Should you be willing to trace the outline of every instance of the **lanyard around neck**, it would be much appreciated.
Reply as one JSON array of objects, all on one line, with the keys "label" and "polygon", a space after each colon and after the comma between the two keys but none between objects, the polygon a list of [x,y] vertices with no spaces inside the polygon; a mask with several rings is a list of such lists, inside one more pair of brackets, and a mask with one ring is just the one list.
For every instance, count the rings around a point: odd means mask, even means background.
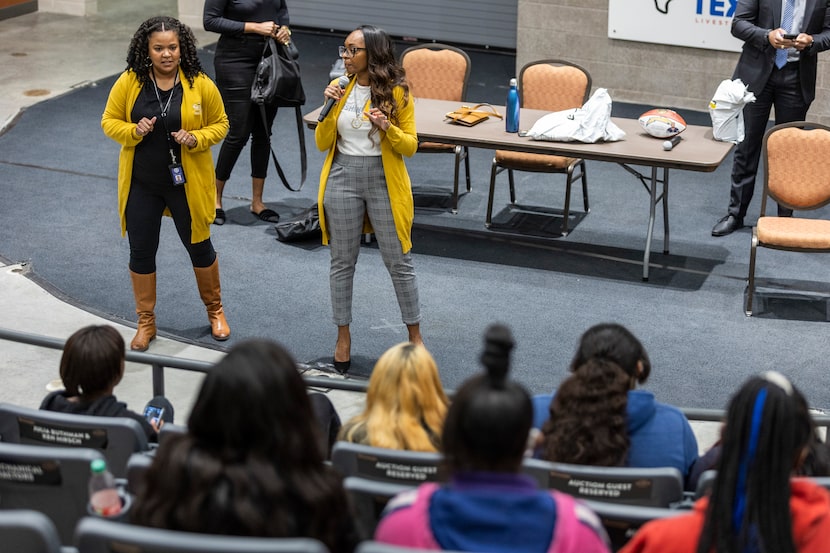
[{"label": "lanyard around neck", "polygon": [[151,69],[150,73],[154,88],[155,93],[161,112],[160,114],[162,123],[165,131],[165,135],[167,140],[172,163],[176,165],[177,161],[175,154],[174,146],[171,135],[166,123],[166,119],[175,90],[175,88],[178,83],[178,70],[174,77],[173,87],[170,90],[170,94],[167,100],[166,105],[162,105],[158,88],[156,82],[153,70]]}]

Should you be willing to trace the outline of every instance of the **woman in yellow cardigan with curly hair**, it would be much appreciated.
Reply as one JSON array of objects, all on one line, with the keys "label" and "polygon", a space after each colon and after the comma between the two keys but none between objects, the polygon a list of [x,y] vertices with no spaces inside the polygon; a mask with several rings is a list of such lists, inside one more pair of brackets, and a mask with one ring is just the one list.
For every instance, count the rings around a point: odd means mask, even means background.
[{"label": "woman in yellow cardigan with curly hair", "polygon": [[191,259],[200,295],[206,307],[213,339],[226,340],[230,333],[222,305],[217,257],[209,236],[214,214],[215,193],[213,161],[210,147],[222,140],[228,130],[228,121],[218,89],[202,69],[197,55],[194,35],[186,25],[171,17],[153,17],[141,24],[131,41],[127,57],[127,68],[112,86],[102,118],[102,127],[105,134],[121,145],[118,175],[118,204],[122,234],[127,233],[130,246],[130,270],[138,318],[137,332],[131,343],[131,350],[145,351],[156,335],[154,308],[156,301],[156,255],[159,243],[162,214],[172,216],[179,236]]},{"label": "woman in yellow cardigan with curly hair", "polygon": [[386,32],[374,26],[364,25],[349,34],[339,51],[351,80],[343,90],[335,80],[325,88],[324,96],[338,103],[316,128],[315,137],[317,148],[328,153],[321,173],[318,200],[323,241],[331,250],[330,282],[334,323],[339,327],[333,365],[340,372],[346,372],[350,365],[353,278],[363,232],[374,231],[383,261],[390,274],[410,341],[421,345],[419,300],[415,272],[410,253],[414,204],[409,177],[403,159],[415,154],[418,144],[415,126],[413,98],[409,94],[403,69],[396,60],[393,42]]}]

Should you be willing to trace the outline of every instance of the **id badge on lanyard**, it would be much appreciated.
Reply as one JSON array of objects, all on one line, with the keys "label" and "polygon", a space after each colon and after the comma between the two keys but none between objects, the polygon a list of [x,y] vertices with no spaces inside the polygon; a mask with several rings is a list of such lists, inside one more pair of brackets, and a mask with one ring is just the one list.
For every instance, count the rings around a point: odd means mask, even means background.
[{"label": "id badge on lanyard", "polygon": [[177,160],[170,132],[167,126],[166,121],[171,101],[174,94],[176,84],[178,83],[178,73],[174,80],[173,88],[167,100],[166,105],[162,105],[158,89],[154,77],[152,79],[156,96],[161,110],[161,117],[169,147],[171,162],[168,166],[173,185],[178,186],[185,184],[187,181],[181,163]]}]

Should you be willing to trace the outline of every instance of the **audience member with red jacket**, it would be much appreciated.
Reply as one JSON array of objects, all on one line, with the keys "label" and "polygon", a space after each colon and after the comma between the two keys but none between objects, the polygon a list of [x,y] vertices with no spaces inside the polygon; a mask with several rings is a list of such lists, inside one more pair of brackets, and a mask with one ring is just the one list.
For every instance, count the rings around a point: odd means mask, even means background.
[{"label": "audience member with red jacket", "polygon": [[780,373],[768,372],[748,380],[730,401],[722,441],[722,451],[717,467],[718,473],[711,495],[697,502],[692,513],[672,518],[656,520],[644,525],[620,553],[826,553],[830,548],[830,493],[812,481],[791,476],[806,457],[814,427],[803,395]]}]

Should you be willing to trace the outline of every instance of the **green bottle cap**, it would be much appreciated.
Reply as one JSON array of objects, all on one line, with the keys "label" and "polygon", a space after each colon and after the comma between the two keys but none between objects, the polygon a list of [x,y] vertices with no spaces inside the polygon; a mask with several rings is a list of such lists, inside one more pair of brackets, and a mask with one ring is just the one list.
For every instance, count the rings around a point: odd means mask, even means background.
[{"label": "green bottle cap", "polygon": [[96,459],[92,461],[90,466],[93,473],[100,473],[105,472],[107,468],[106,461],[103,459]]}]

